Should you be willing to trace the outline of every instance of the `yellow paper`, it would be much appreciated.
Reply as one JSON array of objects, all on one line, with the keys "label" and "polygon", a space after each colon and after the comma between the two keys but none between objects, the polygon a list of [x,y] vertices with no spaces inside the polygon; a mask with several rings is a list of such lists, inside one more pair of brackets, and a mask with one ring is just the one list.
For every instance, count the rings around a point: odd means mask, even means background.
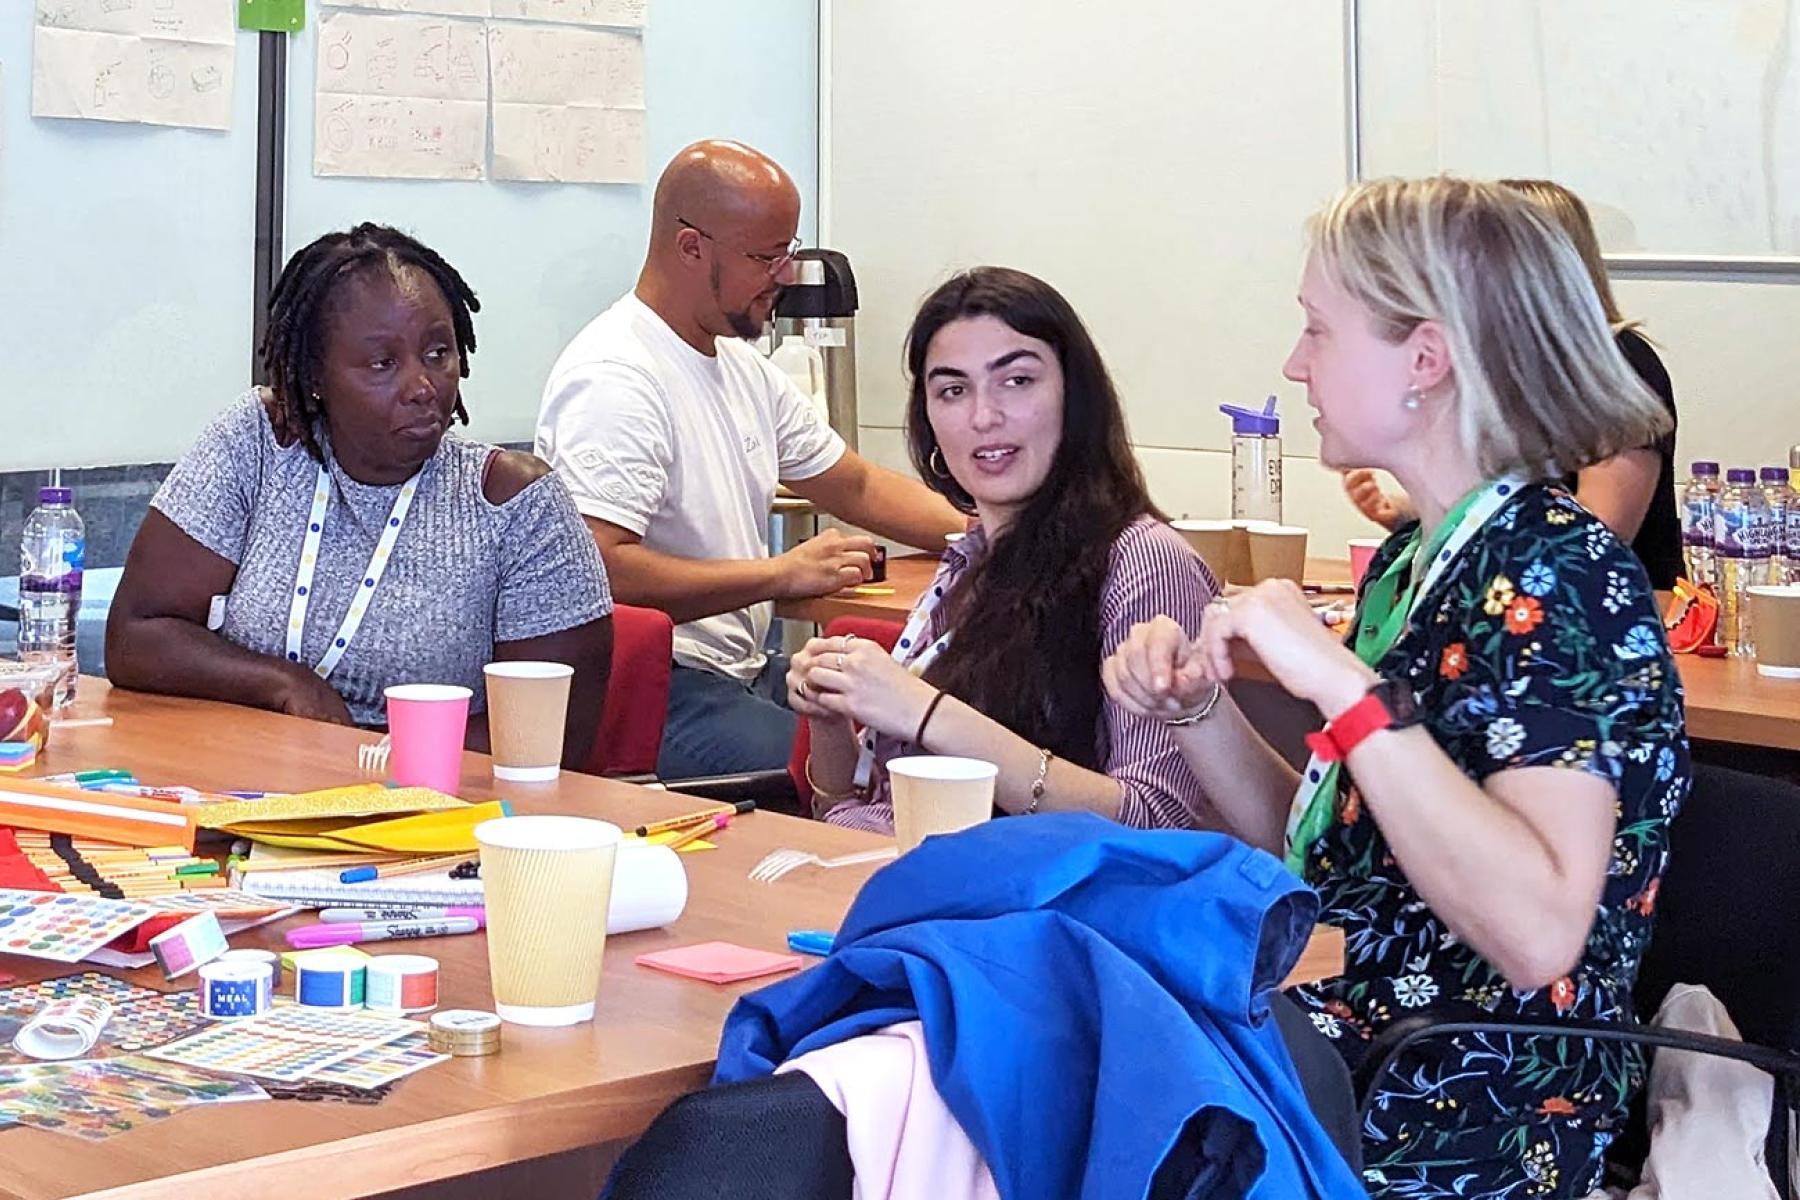
[{"label": "yellow paper", "polygon": [[281,822],[297,822],[332,818],[339,819],[446,810],[467,806],[465,801],[427,788],[390,788],[377,784],[351,786],[251,800],[236,800],[205,805],[196,809],[196,822],[202,828],[225,829]]},{"label": "yellow paper", "polygon": [[508,815],[502,802],[493,801],[439,812],[425,813],[385,821],[349,822],[334,830],[293,834],[273,825],[251,835],[254,840],[277,846],[322,850],[383,851],[402,853],[448,853],[477,850],[473,830],[480,822]]}]

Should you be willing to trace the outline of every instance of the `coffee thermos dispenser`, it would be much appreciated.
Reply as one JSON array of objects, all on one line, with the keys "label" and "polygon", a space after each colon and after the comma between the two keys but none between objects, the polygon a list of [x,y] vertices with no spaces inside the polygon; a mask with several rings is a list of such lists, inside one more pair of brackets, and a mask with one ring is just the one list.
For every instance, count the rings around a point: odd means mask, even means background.
[{"label": "coffee thermos dispenser", "polygon": [[824,379],[829,423],[854,451],[857,447],[857,421],[855,315],[858,305],[856,282],[847,256],[834,250],[810,248],[799,251],[793,263],[795,281],[782,289],[774,307],[776,346],[787,336],[799,336],[821,356],[824,366]]}]

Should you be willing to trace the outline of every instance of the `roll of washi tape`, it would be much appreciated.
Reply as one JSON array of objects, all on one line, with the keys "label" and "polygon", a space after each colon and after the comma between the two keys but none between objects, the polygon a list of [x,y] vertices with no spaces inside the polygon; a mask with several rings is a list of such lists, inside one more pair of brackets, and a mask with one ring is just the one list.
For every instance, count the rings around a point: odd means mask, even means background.
[{"label": "roll of washi tape", "polygon": [[437,1007],[439,992],[439,963],[429,956],[396,954],[375,956],[366,963],[365,1003],[369,1009],[389,1013],[418,1013]]},{"label": "roll of washi tape", "polygon": [[175,979],[224,954],[229,947],[217,916],[212,911],[205,911],[152,938],[148,948],[168,979]]},{"label": "roll of washi tape", "polygon": [[297,962],[295,968],[295,999],[302,1006],[339,1011],[348,1011],[363,1006],[365,986],[365,960],[359,957],[336,955],[326,955]]},{"label": "roll of washi tape", "polygon": [[267,1012],[272,1005],[273,983],[272,971],[267,963],[252,961],[229,961],[219,960],[199,967],[199,1007],[202,1015],[215,1020],[257,1016]]},{"label": "roll of washi tape", "polygon": [[481,1056],[495,1053],[500,1049],[501,1021],[495,1014],[471,1010],[446,1010],[432,1016],[428,1028],[428,1043],[433,1051],[459,1056]]},{"label": "roll of washi tape", "polygon": [[271,969],[271,992],[278,992],[281,978],[281,960],[279,955],[272,951],[261,949],[246,948],[229,950],[218,958],[217,962],[248,963],[264,963]]},{"label": "roll of washi tape", "polygon": [[45,1006],[14,1036],[13,1047],[21,1053],[36,1059],[58,1060],[82,1057],[92,1049],[113,1013],[112,1005],[95,997],[83,995],[68,997]]}]

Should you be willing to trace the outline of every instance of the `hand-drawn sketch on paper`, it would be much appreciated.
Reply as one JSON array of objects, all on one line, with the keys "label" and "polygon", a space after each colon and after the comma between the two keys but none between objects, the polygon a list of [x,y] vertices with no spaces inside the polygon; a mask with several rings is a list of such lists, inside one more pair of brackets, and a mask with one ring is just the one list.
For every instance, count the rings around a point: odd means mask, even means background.
[{"label": "hand-drawn sketch on paper", "polygon": [[316,73],[314,174],[470,180],[485,177],[488,81],[487,44],[480,23],[437,18],[333,13],[320,22]]},{"label": "hand-drawn sketch on paper", "polygon": [[34,116],[129,122],[224,130],[230,128],[236,44],[234,0],[37,0],[31,109]]}]

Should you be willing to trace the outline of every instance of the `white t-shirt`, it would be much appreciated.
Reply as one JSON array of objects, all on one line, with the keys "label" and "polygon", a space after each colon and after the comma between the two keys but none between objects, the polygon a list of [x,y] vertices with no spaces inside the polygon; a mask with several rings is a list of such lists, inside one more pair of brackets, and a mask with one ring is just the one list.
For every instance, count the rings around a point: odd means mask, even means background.
[{"label": "white t-shirt", "polygon": [[[560,355],[544,388],[534,447],[566,483],[581,513],[632,530],[651,550],[692,560],[766,558],[768,521],[778,481],[812,478],[836,464],[847,447],[841,437],[820,419],[809,397],[746,342],[719,337],[714,357],[698,353],[632,292],[585,326]],[[761,671],[773,604],[767,602],[676,626],[674,660],[748,680]]]}]

